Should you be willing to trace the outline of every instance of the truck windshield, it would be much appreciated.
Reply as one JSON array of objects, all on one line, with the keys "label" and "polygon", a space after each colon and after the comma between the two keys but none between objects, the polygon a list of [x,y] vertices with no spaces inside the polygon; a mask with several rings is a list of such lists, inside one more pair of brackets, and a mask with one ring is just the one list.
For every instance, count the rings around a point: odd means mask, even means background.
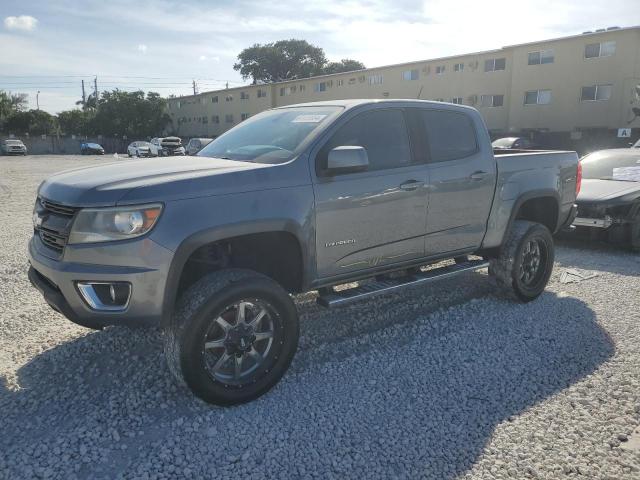
[{"label": "truck windshield", "polygon": [[640,181],[640,152],[633,149],[619,149],[621,150],[595,152],[586,156],[581,160],[582,168],[583,179],[619,180],[624,181]]},{"label": "truck windshield", "polygon": [[323,107],[296,107],[272,110],[261,113],[247,120],[214,140],[196,155],[201,156],[262,163],[274,164],[287,162],[299,153],[299,149],[305,140],[310,137],[313,132],[336,116],[342,108],[333,106]]}]

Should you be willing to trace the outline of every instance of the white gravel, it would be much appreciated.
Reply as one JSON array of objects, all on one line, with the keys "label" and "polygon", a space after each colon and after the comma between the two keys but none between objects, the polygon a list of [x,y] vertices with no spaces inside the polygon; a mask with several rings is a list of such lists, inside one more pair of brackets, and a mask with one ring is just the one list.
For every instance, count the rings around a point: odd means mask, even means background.
[{"label": "white gravel", "polygon": [[[603,247],[565,244],[558,247],[556,269],[547,293],[530,305],[518,305],[494,296],[484,274],[478,273],[331,311],[318,308],[311,293],[298,299],[302,322],[300,349],[285,379],[265,397],[247,405],[225,409],[205,405],[174,385],[163,358],[159,333],[114,327],[95,333],[74,325],[49,308],[27,282],[26,245],[31,232],[31,213],[36,187],[42,179],[57,170],[107,161],[104,157],[0,157],[0,478],[350,478],[545,478],[640,479],[640,256]],[[560,274],[566,268],[595,272],[598,276],[574,283],[560,283]]]}]

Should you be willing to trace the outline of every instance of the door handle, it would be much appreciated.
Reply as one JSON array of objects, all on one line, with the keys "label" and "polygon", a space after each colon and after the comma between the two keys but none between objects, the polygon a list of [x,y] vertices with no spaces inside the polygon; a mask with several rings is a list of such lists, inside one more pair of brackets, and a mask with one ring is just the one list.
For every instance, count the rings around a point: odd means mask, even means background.
[{"label": "door handle", "polygon": [[424,185],[424,182],[416,180],[408,180],[400,185],[400,189],[404,191],[412,191]]},{"label": "door handle", "polygon": [[477,171],[473,173],[472,173],[469,178],[473,180],[482,180],[487,174],[487,172],[483,171]]}]

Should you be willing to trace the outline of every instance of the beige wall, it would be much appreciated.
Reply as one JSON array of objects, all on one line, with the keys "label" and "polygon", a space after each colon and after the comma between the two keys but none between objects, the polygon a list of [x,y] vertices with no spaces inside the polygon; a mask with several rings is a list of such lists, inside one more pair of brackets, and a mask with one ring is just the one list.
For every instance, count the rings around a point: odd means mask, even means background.
[{"label": "beige wall", "polygon": [[[217,136],[240,122],[243,114],[253,115],[271,107],[324,100],[356,98],[414,98],[450,101],[455,97],[462,97],[464,104],[476,107],[482,113],[490,130],[516,132],[525,129],[546,129],[550,131],[570,131],[581,128],[599,127],[616,128],[627,126],[640,127],[640,118],[629,126],[630,108],[635,100],[634,87],[640,83],[640,28],[636,27],[507,47],[492,51],[369,69],[361,71],[265,85],[253,85],[168,100],[169,112],[180,136]],[[595,84],[612,84],[613,88],[611,99],[604,101],[584,102],[580,101],[581,87]],[[615,55],[585,60],[585,44],[616,41]],[[525,91],[551,90],[551,103],[547,105],[524,105]],[[553,49],[554,63],[528,66],[528,52]],[[498,107],[481,106],[481,95],[504,95],[503,105]],[[505,58],[505,70],[485,72],[485,59]],[[418,79],[403,80],[403,71],[418,70]],[[326,91],[316,91],[316,83],[325,82]],[[454,64],[464,64],[463,71],[454,71]],[[382,85],[369,80],[382,75]],[[258,88],[266,92],[266,97],[257,98]],[[438,66],[445,66],[442,74],[435,73]],[[212,123],[212,117],[218,115],[220,124]],[[226,115],[233,115],[233,122],[225,122]],[[242,91],[249,95],[249,99],[241,100]],[[218,104],[211,101],[213,96],[218,96]],[[234,97],[230,102],[225,100],[227,96]],[[281,89],[286,89],[286,95],[281,95]],[[205,124],[201,117],[208,117]]]}]

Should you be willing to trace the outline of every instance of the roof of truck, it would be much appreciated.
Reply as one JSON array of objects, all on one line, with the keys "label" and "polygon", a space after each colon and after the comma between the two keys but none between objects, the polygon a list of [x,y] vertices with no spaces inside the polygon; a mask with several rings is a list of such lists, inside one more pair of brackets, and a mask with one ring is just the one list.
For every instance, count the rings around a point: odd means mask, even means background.
[{"label": "roof of truck", "polygon": [[355,99],[333,100],[300,103],[277,107],[274,109],[281,109],[293,107],[305,107],[328,106],[337,106],[346,108],[350,108],[366,104],[393,103],[405,103],[428,104],[432,105],[457,107],[461,109],[469,109],[476,110],[471,107],[463,105],[450,103],[425,100],[396,98],[392,99]]}]

